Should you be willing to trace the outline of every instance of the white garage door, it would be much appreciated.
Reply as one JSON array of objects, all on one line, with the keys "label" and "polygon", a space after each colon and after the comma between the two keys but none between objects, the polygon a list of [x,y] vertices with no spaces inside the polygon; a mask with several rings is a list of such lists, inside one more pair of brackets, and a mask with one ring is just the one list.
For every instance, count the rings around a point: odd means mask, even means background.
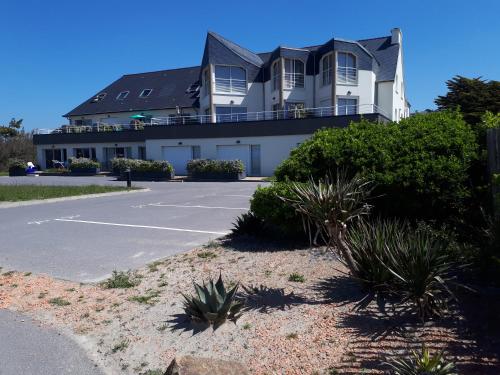
[{"label": "white garage door", "polygon": [[166,146],[162,148],[162,155],[164,160],[166,160],[172,164],[176,175],[186,175],[187,173],[186,167],[189,160],[193,158],[191,146]]},{"label": "white garage door", "polygon": [[238,159],[242,161],[245,167],[245,170],[248,174],[250,170],[250,145],[217,145],[217,159],[222,160],[234,160]]}]

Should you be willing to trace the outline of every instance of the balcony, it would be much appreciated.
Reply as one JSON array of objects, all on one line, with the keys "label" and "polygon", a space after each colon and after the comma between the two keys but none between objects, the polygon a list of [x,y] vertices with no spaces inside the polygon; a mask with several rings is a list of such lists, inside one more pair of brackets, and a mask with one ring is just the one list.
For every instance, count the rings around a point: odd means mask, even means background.
[{"label": "balcony", "polygon": [[216,93],[221,93],[225,94],[228,93],[245,94],[247,91],[247,84],[246,80],[237,79],[231,78],[215,78],[215,89]]},{"label": "balcony", "polygon": [[348,67],[338,67],[337,70],[337,83],[342,84],[349,84],[353,85],[357,84],[357,70],[356,68]]},{"label": "balcony", "polygon": [[56,129],[36,129],[34,134],[69,134],[92,133],[138,132],[145,130],[147,128],[158,126],[188,125],[213,125],[227,123],[262,122],[266,121],[320,118],[359,114],[381,114],[387,118],[391,118],[375,105],[369,104],[365,105],[346,105],[335,107],[301,108],[296,108],[285,110],[240,113],[212,115],[178,115],[166,117],[159,117],[146,120],[133,120],[125,119],[121,121],[115,121],[112,123],[105,123],[101,122],[90,125],[64,125]]}]

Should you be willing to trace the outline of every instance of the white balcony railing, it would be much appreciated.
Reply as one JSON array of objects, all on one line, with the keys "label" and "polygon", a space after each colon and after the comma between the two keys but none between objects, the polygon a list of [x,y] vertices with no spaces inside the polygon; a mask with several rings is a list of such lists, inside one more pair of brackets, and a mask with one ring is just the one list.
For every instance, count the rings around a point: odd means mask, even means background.
[{"label": "white balcony railing", "polygon": [[131,131],[139,131],[149,126],[166,125],[218,124],[218,123],[258,121],[298,119],[325,117],[330,117],[342,115],[365,114],[378,113],[390,118],[388,114],[381,110],[376,105],[370,104],[363,105],[346,105],[334,107],[300,108],[294,108],[282,110],[226,114],[208,115],[174,115],[167,117],[161,117],[151,118],[147,120],[136,120],[124,119],[119,121],[115,120],[111,123],[98,122],[91,125],[64,125],[57,129],[36,129],[34,134],[75,133],[102,132]]},{"label": "white balcony railing", "polygon": [[337,83],[350,84],[356,84],[357,82],[357,70],[356,68],[346,67],[338,67],[337,70]]},{"label": "white balcony railing", "polygon": [[241,93],[245,94],[247,90],[247,84],[246,80],[235,79],[231,78],[215,78],[215,88],[216,92],[221,93],[236,93],[241,94]]},{"label": "white balcony railing", "polygon": [[286,89],[299,88],[303,88],[304,86],[304,74],[300,73],[285,73],[284,76],[284,88]]}]

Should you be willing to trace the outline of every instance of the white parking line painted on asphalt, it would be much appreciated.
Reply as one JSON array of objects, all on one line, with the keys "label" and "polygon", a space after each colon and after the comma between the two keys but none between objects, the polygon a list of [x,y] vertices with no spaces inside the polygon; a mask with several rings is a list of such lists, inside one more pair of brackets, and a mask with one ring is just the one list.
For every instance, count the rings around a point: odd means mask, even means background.
[{"label": "white parking line painted on asphalt", "polygon": [[152,204],[149,206],[160,207],[168,207],[189,208],[197,208],[214,209],[218,209],[237,210],[248,210],[248,208],[236,207],[232,207],[212,206],[192,205],[183,205],[163,204]]},{"label": "white parking line painted on asphalt", "polygon": [[222,196],[229,197],[239,197],[250,198],[253,196],[251,195],[240,195],[234,194],[232,195],[224,195]]},{"label": "white parking line painted on asphalt", "polygon": [[208,231],[187,229],[166,227],[152,226],[141,225],[129,224],[113,223],[82,220],[64,219],[54,219],[55,221],[70,222],[89,224],[106,225],[110,226],[129,227],[151,229],[165,230],[185,232],[200,233],[208,234],[225,235],[230,232],[222,232]]}]

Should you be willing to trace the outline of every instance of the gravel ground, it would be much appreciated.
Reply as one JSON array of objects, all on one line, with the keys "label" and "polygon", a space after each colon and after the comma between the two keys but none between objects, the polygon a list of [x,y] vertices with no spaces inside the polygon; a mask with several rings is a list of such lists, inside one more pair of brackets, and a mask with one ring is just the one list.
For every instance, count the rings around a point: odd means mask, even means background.
[{"label": "gravel ground", "polygon": [[[134,272],[141,284],[129,289],[103,289],[100,285],[74,283],[51,278],[47,276],[11,272],[0,274],[0,307],[26,313],[45,324],[72,333],[79,342],[84,342],[89,355],[112,374],[145,374],[154,370],[164,370],[175,355],[191,355],[241,361],[246,364],[253,374],[340,374],[381,373],[387,368],[380,364],[389,357],[404,353],[410,348],[418,348],[423,340],[432,348],[445,349],[450,358],[457,361],[461,374],[499,374],[498,354],[491,349],[491,345],[464,333],[464,318],[458,314],[449,319],[423,325],[409,319],[399,320],[391,316],[390,307],[385,314],[373,303],[361,311],[356,308],[363,294],[345,274],[345,269],[331,254],[320,249],[279,250],[265,244],[243,245],[239,243],[211,244],[157,262]],[[247,286],[266,286],[258,297],[248,299],[247,310],[236,323],[227,322],[217,330],[187,323],[183,316],[181,292],[192,292],[192,282],[218,276],[220,271],[227,282],[239,282]],[[134,302],[128,299],[135,296],[152,296],[147,303]],[[303,274],[304,282],[288,281],[291,273]]]}]

